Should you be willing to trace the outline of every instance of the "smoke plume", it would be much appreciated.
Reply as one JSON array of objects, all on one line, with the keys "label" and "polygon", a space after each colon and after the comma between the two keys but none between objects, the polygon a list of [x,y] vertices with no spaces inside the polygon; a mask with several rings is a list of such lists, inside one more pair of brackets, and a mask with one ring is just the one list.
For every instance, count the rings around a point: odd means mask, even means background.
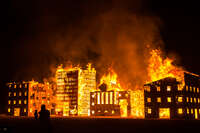
[{"label": "smoke plume", "polygon": [[[102,2],[95,4],[92,2],[88,5],[82,2],[78,7],[79,8],[74,7],[73,11],[76,10],[76,12],[72,12],[70,17],[70,11],[60,9],[56,14],[50,11],[44,10],[46,11],[41,10],[44,16],[40,18],[40,22],[38,27],[36,27],[39,34],[34,41],[36,50],[38,47],[40,52],[44,54],[36,59],[36,64],[44,64],[44,66],[41,65],[37,66],[31,65],[41,70],[40,73],[49,73],[42,76],[53,76],[55,71],[55,66],[61,63],[64,64],[68,61],[70,61],[74,64],[86,65],[89,61],[94,65],[97,71],[97,79],[107,72],[108,68],[112,66],[112,67],[118,75],[120,82],[125,85],[131,85],[134,89],[134,86],[143,84],[147,79],[147,69],[149,54],[150,49],[161,45],[162,41],[160,38],[159,30],[160,20],[156,17],[149,13],[144,2],[137,0],[124,2],[117,0],[116,1]],[[66,18],[59,17],[59,13]]]}]

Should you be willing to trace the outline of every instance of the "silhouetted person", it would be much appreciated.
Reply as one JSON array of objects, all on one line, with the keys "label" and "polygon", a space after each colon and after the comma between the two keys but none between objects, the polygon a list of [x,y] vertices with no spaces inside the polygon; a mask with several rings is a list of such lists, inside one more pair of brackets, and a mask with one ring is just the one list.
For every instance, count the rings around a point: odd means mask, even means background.
[{"label": "silhouetted person", "polygon": [[38,113],[36,109],[34,113],[35,119],[36,121],[38,118]]},{"label": "silhouetted person", "polygon": [[46,109],[45,105],[41,105],[41,111],[39,113],[39,119],[42,121],[48,121],[50,118],[50,112],[47,110]]},{"label": "silhouetted person", "polygon": [[45,105],[42,105],[41,107],[41,111],[39,113],[39,119],[41,123],[41,127],[42,125],[41,129],[45,130],[42,132],[52,132],[52,127],[50,123],[50,112],[46,109]]}]

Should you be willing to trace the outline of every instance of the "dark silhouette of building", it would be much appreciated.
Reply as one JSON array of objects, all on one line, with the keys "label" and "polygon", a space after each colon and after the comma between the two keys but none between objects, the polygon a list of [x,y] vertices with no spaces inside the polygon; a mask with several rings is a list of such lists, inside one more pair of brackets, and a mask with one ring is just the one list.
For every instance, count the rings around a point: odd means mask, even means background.
[{"label": "dark silhouette of building", "polygon": [[200,89],[199,91],[200,85],[200,76],[185,72],[184,75],[184,84],[179,83],[181,82],[177,82],[176,78],[165,78],[148,84],[144,85],[144,91],[145,113],[145,118],[156,119],[200,119]]},{"label": "dark silhouette of building", "polygon": [[13,82],[14,83],[9,83],[7,84],[8,88],[8,115],[17,116],[27,116],[28,114],[28,93],[29,83],[27,82],[21,82],[17,83]]}]

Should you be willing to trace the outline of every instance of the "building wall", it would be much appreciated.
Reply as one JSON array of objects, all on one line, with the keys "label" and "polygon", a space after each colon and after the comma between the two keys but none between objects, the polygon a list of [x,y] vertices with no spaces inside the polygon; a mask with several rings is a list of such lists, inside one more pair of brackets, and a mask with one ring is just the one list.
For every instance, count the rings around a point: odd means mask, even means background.
[{"label": "building wall", "polygon": [[29,83],[25,82],[21,82],[23,83],[8,83],[8,115],[17,116],[27,116],[28,114],[28,91]]},{"label": "building wall", "polygon": [[67,95],[64,98],[64,102],[68,102],[69,110],[67,110],[69,113],[69,115],[78,115],[78,75],[79,71],[78,70],[74,70],[72,71],[68,71],[66,72],[65,83],[65,90]]},{"label": "building wall", "polygon": [[185,85],[183,88],[179,88],[180,84],[180,83],[177,82],[175,78],[167,78],[154,82],[145,85],[144,95],[145,109],[145,118],[159,119],[161,114],[169,114],[169,117],[165,119],[200,119],[199,115],[200,113],[199,106],[200,108],[200,100],[199,95],[200,97],[199,88],[199,77],[196,77],[189,74],[185,74],[185,79],[184,77]]},{"label": "building wall", "polygon": [[56,107],[57,111],[55,112],[61,112],[61,115],[67,116],[71,115],[88,116],[90,115],[90,93],[91,91],[96,89],[96,70],[93,68],[91,68],[91,64],[88,64],[87,68],[74,67],[66,70],[61,67],[63,66],[60,66],[57,70],[56,74],[57,84],[57,92],[56,90],[57,103]]},{"label": "building wall", "polygon": [[120,116],[125,117],[129,116],[131,112],[130,99],[130,93],[126,91],[121,91],[117,92],[113,91],[106,91],[104,92],[100,91],[90,92],[90,107],[91,113],[90,111],[91,116],[100,116],[98,115],[107,116]]},{"label": "building wall", "polygon": [[90,92],[94,91],[96,88],[96,71],[93,67],[92,69],[90,64],[87,69],[81,69],[79,70],[78,87],[78,115],[81,116],[89,116],[90,114]]},{"label": "building wall", "polygon": [[36,109],[39,112],[41,109],[41,105],[45,105],[46,109],[48,109],[52,115],[52,113],[53,105],[52,105],[54,102],[55,97],[53,95],[53,90],[52,86],[48,83],[43,83],[45,84],[41,83],[35,82],[30,82],[29,93],[29,101],[28,108],[29,106],[28,116],[34,116],[34,113]]},{"label": "building wall", "polygon": [[200,80],[199,76],[194,75],[186,73],[185,72],[184,78],[185,76],[185,85],[184,89],[185,93],[185,104],[186,110],[185,108],[186,119],[200,119]]}]

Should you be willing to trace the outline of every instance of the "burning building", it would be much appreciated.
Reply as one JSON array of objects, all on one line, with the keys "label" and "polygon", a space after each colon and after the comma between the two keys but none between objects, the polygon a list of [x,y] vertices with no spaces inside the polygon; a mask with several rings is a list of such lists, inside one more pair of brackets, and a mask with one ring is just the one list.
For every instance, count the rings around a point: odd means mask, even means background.
[{"label": "burning building", "polygon": [[59,66],[56,73],[56,81],[57,83],[56,98],[57,103],[56,108],[56,114],[64,116],[72,116],[70,115],[78,116],[76,115],[83,116],[89,116],[90,114],[90,92],[96,89],[96,70],[93,68],[91,68],[91,64],[88,64],[87,68],[83,68],[77,67],[64,69],[62,66]]},{"label": "burning building", "polygon": [[178,82],[176,78],[164,78],[160,80],[146,84],[144,85],[145,91],[144,89],[145,109],[145,118],[158,119],[200,119],[200,90],[199,92],[200,86],[200,77],[197,75],[191,74],[185,71],[184,76],[184,84],[183,86],[183,82]]},{"label": "burning building", "polygon": [[51,110],[52,108],[53,93],[53,89],[50,87],[49,83],[44,83],[44,84],[33,81],[28,81],[30,82],[22,82],[14,83],[16,82],[8,83],[8,114],[14,116],[34,116],[34,111],[36,110],[40,111],[40,108],[42,104],[46,105],[47,109]]},{"label": "burning building", "polygon": [[8,83],[8,115],[17,116],[27,116],[28,114],[28,92],[30,84],[29,82],[23,82],[21,83]]},{"label": "burning building", "polygon": [[130,101],[130,92],[126,91],[94,91],[96,92],[91,92],[90,97],[90,107],[91,113],[90,111],[91,116],[120,116],[125,117],[130,116],[130,108],[131,110]]}]

